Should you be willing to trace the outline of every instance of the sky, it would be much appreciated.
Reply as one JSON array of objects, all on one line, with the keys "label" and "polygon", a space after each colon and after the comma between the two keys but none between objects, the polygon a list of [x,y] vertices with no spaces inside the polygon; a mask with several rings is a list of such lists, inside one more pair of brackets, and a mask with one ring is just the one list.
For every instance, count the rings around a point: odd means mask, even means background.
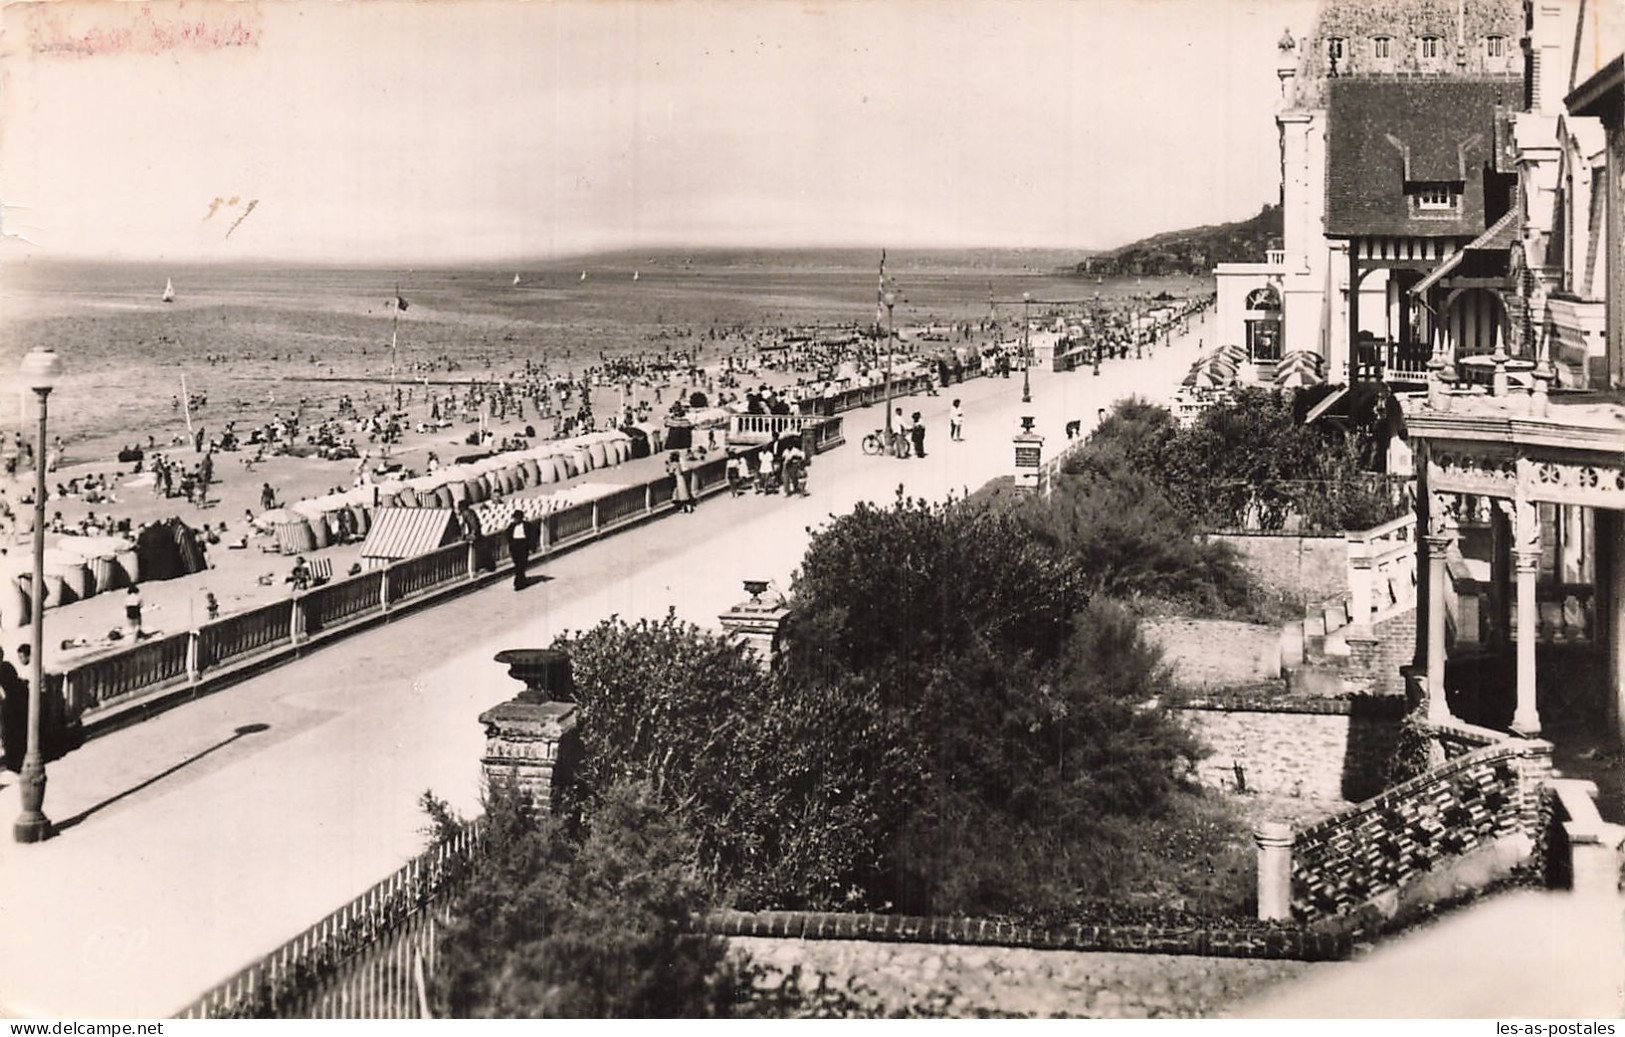
[{"label": "sky", "polygon": [[75,257],[280,259],[339,263],[484,261],[648,247],[819,246],[1103,248],[1167,229],[1249,216],[1277,194],[1275,42],[1286,27],[1307,32],[1313,0],[476,0],[121,3],[10,3],[0,16],[0,226],[7,251]]}]

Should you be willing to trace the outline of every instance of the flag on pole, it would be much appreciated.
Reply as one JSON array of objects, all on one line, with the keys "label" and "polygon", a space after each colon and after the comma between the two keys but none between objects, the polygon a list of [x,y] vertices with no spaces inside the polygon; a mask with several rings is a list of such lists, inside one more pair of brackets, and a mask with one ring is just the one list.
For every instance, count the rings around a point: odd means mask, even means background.
[{"label": "flag on pole", "polygon": [[885,275],[885,263],[886,255],[884,247],[880,261],[877,291],[877,304],[876,323],[877,327],[883,325],[884,315]]}]

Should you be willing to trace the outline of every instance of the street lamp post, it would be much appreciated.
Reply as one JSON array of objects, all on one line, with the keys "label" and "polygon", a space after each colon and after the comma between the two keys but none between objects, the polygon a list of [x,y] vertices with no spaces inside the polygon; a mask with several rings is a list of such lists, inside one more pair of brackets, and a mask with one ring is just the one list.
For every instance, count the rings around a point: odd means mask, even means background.
[{"label": "street lamp post", "polygon": [[1099,376],[1101,372],[1101,354],[1106,344],[1106,324],[1102,313],[1099,288],[1095,293],[1094,318],[1094,348],[1092,352],[1092,367],[1094,376]]},{"label": "street lamp post", "polygon": [[42,841],[52,835],[52,825],[42,810],[46,780],[41,741],[41,703],[44,680],[43,622],[44,604],[43,554],[44,550],[47,438],[47,399],[62,371],[62,364],[55,351],[47,347],[35,347],[24,358],[20,371],[21,383],[33,389],[39,400],[38,440],[34,497],[33,558],[31,594],[32,672],[28,695],[27,744],[19,782],[22,810],[14,825],[14,839],[22,844]]},{"label": "street lamp post", "polygon": [[893,342],[893,309],[896,302],[896,292],[886,291],[881,298],[887,313],[886,350],[886,402],[885,406],[886,428],[885,444],[888,452],[895,453],[892,412],[893,388],[892,384]]},{"label": "street lamp post", "polygon": [[1023,292],[1024,311],[1023,330],[1023,384],[1022,403],[1031,403],[1030,372],[1031,360],[1030,337],[1030,323],[1029,310],[1031,299],[1031,292]]}]

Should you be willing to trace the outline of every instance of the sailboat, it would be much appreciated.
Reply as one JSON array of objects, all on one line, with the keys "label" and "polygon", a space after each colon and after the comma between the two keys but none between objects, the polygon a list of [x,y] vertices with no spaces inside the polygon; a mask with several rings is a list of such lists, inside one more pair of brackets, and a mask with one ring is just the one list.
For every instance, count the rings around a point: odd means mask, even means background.
[{"label": "sailboat", "polygon": [[521,283],[521,277],[517,272],[514,276],[512,284],[514,286],[519,286]]},{"label": "sailboat", "polygon": [[638,271],[634,271],[632,279],[635,282],[639,280],[640,275]]},{"label": "sailboat", "polygon": [[174,302],[176,293],[171,279],[166,278],[166,285],[162,295],[162,301],[166,303]]},{"label": "sailboat", "polygon": [[583,270],[580,275],[579,280],[583,282],[587,279],[587,271]]}]

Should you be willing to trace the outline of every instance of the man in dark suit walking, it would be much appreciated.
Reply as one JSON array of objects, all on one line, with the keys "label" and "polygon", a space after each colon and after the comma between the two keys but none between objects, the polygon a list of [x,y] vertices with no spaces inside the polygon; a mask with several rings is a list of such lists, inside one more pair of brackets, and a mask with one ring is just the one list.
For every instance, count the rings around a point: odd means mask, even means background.
[{"label": "man in dark suit walking", "polygon": [[516,591],[523,589],[526,583],[526,572],[530,550],[530,534],[522,511],[515,510],[510,524],[507,530],[507,537],[510,553],[514,566],[514,587]]}]

